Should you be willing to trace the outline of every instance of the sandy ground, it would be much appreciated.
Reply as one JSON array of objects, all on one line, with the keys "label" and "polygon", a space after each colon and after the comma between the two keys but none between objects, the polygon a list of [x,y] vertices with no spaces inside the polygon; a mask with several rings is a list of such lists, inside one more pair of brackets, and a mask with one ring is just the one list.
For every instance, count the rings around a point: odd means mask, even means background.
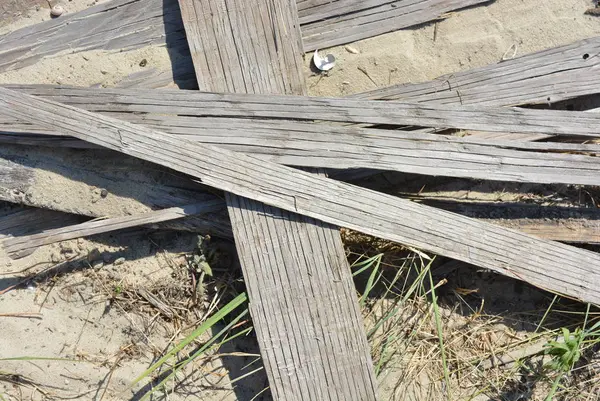
[{"label": "sandy ground", "polygon": [[[47,392],[46,396],[34,385],[18,386],[0,380],[0,395],[5,394],[11,399],[55,399],[80,395],[78,399],[132,399],[130,383],[168,343],[170,338],[181,336],[167,325],[155,324],[148,328],[148,319],[110,304],[110,296],[118,289],[152,285],[172,278],[183,253],[194,250],[195,236],[171,233],[154,236],[144,232],[134,232],[126,235],[104,236],[46,247],[21,260],[11,261],[0,251],[0,291],[16,282],[17,272],[27,268],[63,264],[72,272],[0,296],[0,358],[30,356],[68,359],[65,361],[9,361],[0,363],[0,372],[19,373],[31,379]],[[415,82],[432,79],[440,75],[497,62],[502,59],[561,45],[600,34],[600,19],[583,14],[592,4],[591,0],[498,0],[490,4],[454,13],[444,20],[358,42],[350,46],[359,52],[355,55],[343,46],[327,50],[337,57],[337,66],[327,75],[313,75],[309,68],[310,56],[306,56],[306,71],[311,95],[318,96],[339,96],[404,82]],[[120,53],[95,51],[54,57],[21,70],[0,74],[0,83],[53,83],[84,86],[99,85],[112,87],[127,75],[145,68],[167,69],[170,65],[169,55],[165,48],[156,47]],[[220,359],[198,368],[210,372],[211,388],[201,388],[201,393],[174,396],[170,399],[249,400],[264,387],[264,377],[259,376],[239,386],[234,393],[228,383],[228,365]],[[0,0],[0,34],[49,18],[47,2],[39,1]],[[389,374],[381,385],[381,399],[392,399],[395,374]],[[69,13],[95,4],[89,0],[73,0],[63,4]],[[42,314],[40,319],[1,317],[1,313],[34,312]],[[147,67],[139,67],[142,59],[147,59]],[[246,352],[255,352],[250,341]],[[90,257],[97,253],[107,258]]]}]

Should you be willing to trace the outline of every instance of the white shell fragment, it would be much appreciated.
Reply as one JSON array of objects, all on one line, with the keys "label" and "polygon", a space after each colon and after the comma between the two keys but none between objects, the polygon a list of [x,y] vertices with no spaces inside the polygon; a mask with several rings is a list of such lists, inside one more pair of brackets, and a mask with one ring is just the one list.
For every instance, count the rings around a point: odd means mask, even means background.
[{"label": "white shell fragment", "polygon": [[57,17],[61,16],[64,12],[64,8],[60,5],[56,5],[51,8],[50,12],[52,17]]},{"label": "white shell fragment", "polygon": [[313,62],[317,69],[321,71],[328,71],[332,69],[335,65],[335,57],[331,54],[326,55],[325,57],[321,57],[317,50],[315,50],[313,58]]},{"label": "white shell fragment", "polygon": [[346,51],[352,54],[358,54],[361,52],[355,48],[351,46],[347,45],[346,44],[345,49]]}]

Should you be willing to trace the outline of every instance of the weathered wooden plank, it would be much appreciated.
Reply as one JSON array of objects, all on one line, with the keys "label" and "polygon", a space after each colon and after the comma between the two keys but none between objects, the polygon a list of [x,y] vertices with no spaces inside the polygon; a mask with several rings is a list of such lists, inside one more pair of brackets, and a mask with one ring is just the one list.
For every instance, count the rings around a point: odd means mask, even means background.
[{"label": "weathered wooden plank", "polygon": [[[226,199],[250,301],[250,308],[272,393],[277,400],[341,400],[350,399],[375,400],[376,384],[364,327],[358,306],[352,278],[338,228],[231,194],[226,192]],[[240,0],[236,1],[210,0],[179,0],[200,89],[209,91],[276,94],[302,94],[306,93],[301,56],[302,43],[294,3],[288,0]]]},{"label": "weathered wooden plank", "polygon": [[59,242],[128,228],[174,220],[188,216],[217,211],[222,207],[222,201],[216,199],[200,203],[154,211],[131,216],[125,216],[91,221],[48,230],[35,234],[15,237],[6,239],[2,243],[6,252],[11,258],[16,259],[28,256],[39,247]]},{"label": "weathered wooden plank", "polygon": [[[46,57],[51,57],[66,52],[100,49],[110,50],[133,49],[151,45],[165,45],[182,54],[187,54],[188,50],[177,0],[113,0],[76,13],[64,15],[60,18],[47,21],[0,36],[0,72],[20,68],[33,64]],[[488,0],[402,0],[378,7],[375,16],[363,7],[352,15],[323,19],[317,8],[315,17],[303,27],[311,34],[306,34],[306,51],[327,46],[336,45],[423,23],[440,17],[446,12],[470,5],[482,3]],[[232,26],[235,30],[244,30],[247,16],[233,10],[229,15],[234,18]],[[229,23],[222,9],[211,9],[214,21],[221,20],[216,26],[222,27]],[[239,63],[232,54],[228,62]],[[268,30],[269,21],[264,19],[265,26]],[[261,74],[265,71],[255,71],[250,74]],[[353,0],[354,7],[359,4],[358,0]],[[235,34],[239,40],[248,39]],[[259,7],[252,12],[260,13]],[[290,8],[295,5],[290,1]]]},{"label": "weathered wooden plank", "polygon": [[[391,126],[414,126],[446,129],[453,128],[506,133],[543,134],[567,136],[600,136],[596,127],[600,121],[600,114],[574,111],[543,110],[487,106],[466,106],[374,101],[354,99],[319,98],[301,96],[290,96],[235,94],[221,94],[171,90],[133,90],[105,89],[93,92],[96,96],[85,98],[77,95],[85,94],[88,89],[68,88],[62,95],[54,93],[53,100],[75,105],[80,101],[90,110],[96,112],[127,112],[173,114],[193,116],[277,119],[314,120],[349,123],[385,124]],[[29,93],[43,94],[44,89],[38,87]]]},{"label": "weathered wooden plank", "polygon": [[[331,126],[313,123],[278,120],[269,121],[226,118],[222,119],[214,118],[175,116],[145,116],[135,113],[122,113],[117,116],[127,121],[138,123],[196,142],[217,145],[230,150],[251,154],[262,159],[291,166],[345,169],[359,168],[416,173],[430,175],[519,182],[579,184],[584,185],[600,185],[600,164],[597,157],[582,155],[589,152],[594,155],[600,153],[600,145],[513,142],[498,140],[489,141],[430,134],[414,131],[368,129],[349,126]],[[4,125],[0,114],[0,133],[6,130],[10,133],[0,135],[0,142],[36,145],[82,147],[86,143],[75,139],[56,136],[19,134],[12,135],[9,123]],[[44,132],[40,126],[36,131]],[[565,154],[555,152],[571,152]]]},{"label": "weathered wooden plank", "polygon": [[512,204],[503,203],[465,202],[457,202],[441,201],[433,199],[424,199],[417,197],[422,203],[466,216],[490,222],[534,236],[545,239],[570,243],[581,243],[596,244],[600,243],[600,210],[596,208],[546,206],[539,206],[520,203]]},{"label": "weathered wooden plank", "polygon": [[351,0],[329,1],[322,0],[320,5],[307,8],[300,11],[304,43],[304,47],[306,51],[343,44],[379,35],[430,21],[444,18],[445,13],[488,2],[488,0],[452,0],[448,1],[432,0],[401,0],[397,1],[381,0]]},{"label": "weathered wooden plank", "polygon": [[176,0],[116,0],[97,5],[76,13],[63,15],[59,18],[37,24],[0,36],[0,71],[4,71],[21,68],[35,63],[43,58],[57,55],[66,52],[83,51],[97,49],[111,50],[132,49],[150,45],[164,45],[168,37],[169,47],[178,47],[185,51],[186,44],[178,6]]},{"label": "weathered wooden plank", "polygon": [[[599,281],[600,255],[559,243],[541,240],[525,234],[376,192],[317,176],[209,145],[201,145],[94,113],[6,89],[0,88],[0,108],[33,123],[60,128],[72,136],[171,168],[198,178],[205,184],[277,207],[389,240],[415,247],[496,271],[529,282],[534,285],[587,302],[600,304]],[[29,112],[34,107],[37,113]]]},{"label": "weathered wooden plank", "polygon": [[[0,200],[40,208],[91,217],[115,217],[143,213],[148,211],[204,201],[211,201],[219,197],[208,192],[200,186],[185,186],[186,180],[174,176],[168,171],[160,171],[140,163],[136,159],[125,158],[121,155],[105,152],[93,156],[85,151],[74,153],[52,148],[30,148],[24,153],[22,148],[3,145],[0,149]],[[156,227],[207,233],[228,238],[232,235],[227,216],[222,212],[204,216],[193,216],[180,221],[163,223]],[[224,201],[221,209],[225,211]]]},{"label": "weathered wooden plank", "polygon": [[0,216],[0,239],[9,237],[30,235],[45,230],[49,230],[61,227],[67,225],[80,223],[84,221],[86,217],[43,209],[23,207],[19,210]]},{"label": "weathered wooden plank", "polygon": [[459,105],[503,106],[530,104],[550,104],[580,96],[600,93],[599,84],[595,78],[600,65],[600,58],[595,56],[600,52],[600,37],[594,37],[563,46],[534,53],[478,68],[447,74],[430,81],[412,84],[402,84],[353,95],[354,98],[371,99],[400,100],[432,104]]}]

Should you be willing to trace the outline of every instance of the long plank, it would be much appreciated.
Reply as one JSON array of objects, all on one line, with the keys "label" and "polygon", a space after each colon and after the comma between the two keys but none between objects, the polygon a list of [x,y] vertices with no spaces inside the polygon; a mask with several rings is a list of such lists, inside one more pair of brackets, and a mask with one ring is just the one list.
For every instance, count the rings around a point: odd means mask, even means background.
[{"label": "long plank", "polygon": [[[597,127],[600,122],[600,114],[574,111],[542,110],[488,106],[471,106],[427,104],[353,99],[317,98],[302,96],[291,96],[236,94],[222,94],[172,90],[157,91],[153,90],[134,90],[104,89],[93,92],[95,97],[80,98],[89,110],[97,112],[120,112],[125,108],[128,112],[174,114],[196,116],[278,119],[315,120],[348,123],[382,124],[394,126],[415,126],[445,129],[451,128],[493,132],[600,137]],[[51,99],[61,102],[66,101],[75,106],[79,98],[76,93],[85,93],[89,89],[65,89],[63,96],[57,95]]]},{"label": "long plank", "polygon": [[442,201],[417,197],[422,203],[470,217],[493,223],[541,238],[570,243],[577,243],[600,244],[600,211],[596,208],[545,206],[538,206],[519,203],[518,204],[471,202],[456,202]]},{"label": "long plank", "polygon": [[[272,394],[276,400],[376,400],[376,385],[369,349],[352,278],[338,228],[312,219],[267,206],[262,203],[225,193],[237,249],[250,299],[250,309]],[[180,0],[182,15],[200,89],[219,92],[281,94],[306,94],[301,54],[302,43],[294,1],[288,0]]]},{"label": "long plank", "polygon": [[73,14],[66,14],[58,18],[40,23],[0,36],[0,72],[29,66],[46,57],[55,56],[65,52],[83,51],[96,49],[113,50],[127,50],[152,45],[164,45],[168,43],[169,47],[180,48],[185,51],[185,37],[176,0],[112,0]]},{"label": "long plank", "polygon": [[[113,0],[73,14],[69,14],[0,36],[0,72],[21,68],[35,63],[43,58],[55,56],[67,52],[101,49],[108,50],[128,50],[151,45],[165,45],[184,56],[188,50],[177,0]],[[316,10],[314,18],[308,17],[309,22],[304,27],[309,33],[305,34],[305,51],[340,44],[423,23],[441,17],[444,13],[471,5],[482,3],[487,0],[420,0],[415,3],[413,0],[402,0],[386,5],[381,5],[374,17],[368,10],[352,14],[353,18],[349,20],[344,16],[322,19],[323,14]],[[221,10],[211,10],[217,14]],[[352,24],[361,24],[355,28]]]},{"label": "long plank", "polygon": [[[580,144],[511,142],[498,140],[488,141],[431,134],[414,131],[367,129],[348,126],[329,126],[322,124],[277,120],[272,121],[226,118],[220,119],[180,116],[145,116],[135,113],[122,113],[119,118],[163,131],[191,141],[217,145],[227,149],[255,155],[261,159],[292,166],[338,169],[361,168],[454,177],[516,182],[559,184],[600,185],[600,164],[597,157],[586,154],[600,154],[600,146]],[[0,143],[72,147],[82,147],[87,143],[71,138],[61,138],[59,131],[47,136],[44,129],[30,126],[31,133],[13,134],[21,123],[14,119],[15,130],[8,120],[4,125],[0,114]]]},{"label": "long plank", "polygon": [[81,223],[85,218],[77,215],[62,213],[50,210],[34,208],[21,207],[17,210],[0,216],[0,240],[8,237],[23,236],[30,235],[45,230],[56,229],[65,225]]},{"label": "long plank", "polygon": [[[30,148],[24,153],[22,148],[5,145],[0,148],[0,200],[19,204],[95,218],[117,217],[142,213],[153,210],[206,201],[212,201],[220,196],[208,192],[200,186],[185,187],[183,178],[174,177],[171,173],[146,166],[135,159],[125,158],[120,155],[103,153],[94,157],[85,152],[81,153],[64,152],[59,149]],[[227,238],[232,236],[227,216],[222,213],[215,213],[207,216],[194,216],[178,221],[162,223],[159,227],[172,229],[206,233]],[[102,189],[107,191],[102,197]],[[221,209],[225,210],[224,201]]]},{"label": "long plank", "polygon": [[353,95],[352,98],[398,100],[432,104],[459,105],[501,106],[530,104],[550,104],[580,96],[600,93],[596,77],[600,64],[600,37],[593,37],[567,45],[538,52],[478,68],[446,74],[428,82],[402,84]]},{"label": "long plank", "polygon": [[300,11],[304,43],[304,47],[306,51],[343,44],[379,35],[415,25],[424,22],[442,19],[446,13],[464,8],[489,2],[489,0],[451,0],[447,1],[433,0],[401,0],[397,1],[381,0],[355,0],[327,1],[323,0],[319,6],[307,8]]},{"label": "long plank", "polygon": [[333,224],[425,250],[496,271],[529,282],[534,285],[587,302],[600,304],[600,274],[600,255],[559,243],[541,240],[534,237],[469,218],[300,171],[213,146],[198,144],[66,105],[1,88],[0,93],[0,110],[10,110],[14,115],[34,123],[62,129],[70,135],[136,157],[148,160],[198,178],[207,185]]},{"label": "long plank", "polygon": [[144,213],[138,215],[117,217],[101,220],[95,220],[78,224],[47,230],[40,233],[5,239],[2,243],[6,252],[11,258],[16,259],[28,256],[39,247],[59,242],[128,228],[174,220],[193,215],[215,211],[221,208],[222,202],[216,200]]}]

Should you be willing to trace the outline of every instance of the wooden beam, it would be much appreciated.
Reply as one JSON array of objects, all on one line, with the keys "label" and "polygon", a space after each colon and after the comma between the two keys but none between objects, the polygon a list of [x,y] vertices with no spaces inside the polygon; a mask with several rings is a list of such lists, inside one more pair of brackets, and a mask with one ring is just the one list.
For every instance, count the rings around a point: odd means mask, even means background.
[{"label": "wooden beam", "polygon": [[398,100],[431,104],[458,105],[501,106],[532,104],[551,104],[581,96],[600,93],[599,83],[593,78],[600,63],[600,58],[595,56],[600,52],[600,37],[593,37],[563,46],[549,49],[478,68],[446,74],[431,81],[411,84],[402,84],[352,95],[353,98],[370,99]]},{"label": "wooden beam", "polygon": [[530,205],[521,203],[478,202],[457,201],[453,202],[428,199],[418,196],[415,199],[424,204],[492,223],[512,229],[540,238],[569,243],[577,243],[600,244],[600,209],[596,208],[545,206]]},{"label": "wooden beam", "polygon": [[[321,98],[302,96],[291,96],[235,94],[221,94],[174,90],[133,90],[105,89],[94,91],[95,97],[80,98],[90,91],[84,88],[68,88],[54,93],[53,100],[73,104],[84,103],[91,112],[122,112],[125,108],[127,112],[171,114],[192,116],[270,119],[289,119],[309,121],[324,121],[349,123],[383,124],[393,126],[413,126],[445,129],[450,128],[506,133],[543,134],[566,136],[600,136],[597,127],[600,122],[600,114],[575,111],[544,110],[490,106],[466,106],[410,103],[391,101],[385,102],[355,99]],[[42,94],[45,89],[38,86],[31,93]]]},{"label": "wooden beam", "polygon": [[[82,11],[20,29],[0,36],[0,72],[26,67],[44,58],[58,55],[65,52],[84,51],[99,49],[108,50],[129,50],[151,45],[166,45],[174,51],[185,56],[189,52],[177,0],[114,0],[94,6]],[[314,17],[307,16],[309,21],[304,29],[308,31],[305,50],[337,45],[410,26],[418,25],[440,17],[444,13],[470,5],[483,3],[487,0],[440,0],[398,1],[378,7],[375,14],[361,6],[359,0],[353,0],[357,12],[344,16],[322,20],[318,9],[314,9]],[[188,80],[193,69],[176,71]],[[267,71],[256,71],[252,74],[262,74]],[[213,13],[218,14],[219,10],[212,9]],[[220,20],[221,26],[228,21]],[[245,18],[240,14],[235,18]],[[233,57],[229,62],[237,62]],[[296,6],[290,1],[290,7]]]},{"label": "wooden beam", "polygon": [[541,240],[525,234],[376,192],[317,176],[209,145],[201,145],[94,113],[6,89],[0,87],[0,110],[8,110],[19,118],[54,129],[61,129],[72,136],[197,177],[204,184],[296,213],[459,260],[499,272],[549,290],[586,302],[600,304],[600,255],[559,243]]},{"label": "wooden beam", "polygon": [[[187,179],[176,177],[168,171],[146,168],[137,160],[106,152],[102,153],[101,157],[92,157],[86,150],[75,153],[53,148],[30,148],[24,153],[22,148],[5,145],[0,148],[0,200],[40,208],[97,218],[114,217],[137,214],[164,208],[219,199],[218,194],[212,194],[199,185],[190,186]],[[225,212],[225,205],[221,194],[222,212],[204,216],[193,216],[180,221],[162,223],[156,227],[206,233],[227,238],[232,238],[230,223]]]},{"label": "wooden beam", "polygon": [[454,0],[450,1],[428,0],[400,0],[396,1],[382,0],[344,0],[340,1],[323,0],[316,2],[298,1],[304,44],[304,49],[308,51],[348,43],[394,31],[430,21],[443,19],[446,13],[468,7],[490,2],[489,0]]},{"label": "wooden beam", "polygon": [[[272,394],[276,400],[376,400],[376,386],[370,352],[351,274],[338,228],[327,224],[226,192],[226,198],[237,248],[249,296],[251,313]],[[305,94],[306,90],[301,53],[302,45],[295,3],[289,0],[180,0],[181,11],[200,89],[218,92],[281,94]]]},{"label": "wooden beam", "polygon": [[65,225],[81,223],[85,220],[85,217],[71,214],[62,213],[50,210],[25,207],[21,207],[16,210],[0,216],[0,240],[9,237],[32,235],[41,231],[55,229]]},{"label": "wooden beam", "polygon": [[155,224],[194,215],[215,211],[221,208],[222,204],[218,199],[190,205],[170,208],[131,216],[127,216],[90,221],[74,225],[69,225],[35,234],[8,238],[2,242],[6,252],[11,258],[18,259],[29,255],[38,248],[42,246],[68,240],[144,225]]},{"label": "wooden beam", "polygon": [[[121,119],[154,128],[191,141],[217,145],[227,149],[255,155],[262,159],[290,166],[345,169],[358,168],[416,173],[435,176],[443,176],[503,181],[558,184],[600,185],[600,164],[597,157],[591,156],[600,153],[600,145],[512,142],[497,140],[482,140],[424,133],[419,131],[386,130],[361,128],[350,126],[339,126],[282,120],[260,120],[153,115],[143,115],[136,113],[123,113],[118,115]],[[56,136],[61,132],[50,133],[55,135],[30,135],[22,133],[13,135],[12,124],[3,124],[0,114],[0,133],[0,143],[73,147],[83,147],[85,143],[72,138]],[[75,105],[88,110],[88,105],[75,101]],[[31,126],[31,131],[44,132],[43,128]]]}]

